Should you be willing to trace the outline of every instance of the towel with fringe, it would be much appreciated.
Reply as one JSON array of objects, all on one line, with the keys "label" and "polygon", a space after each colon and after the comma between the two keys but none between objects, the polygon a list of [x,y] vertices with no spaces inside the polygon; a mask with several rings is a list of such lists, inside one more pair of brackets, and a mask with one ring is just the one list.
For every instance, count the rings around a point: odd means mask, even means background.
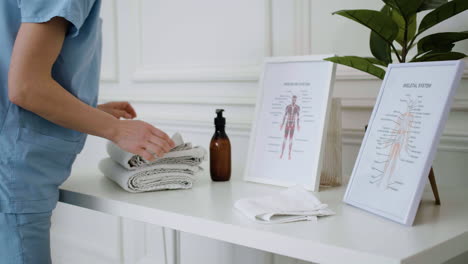
[{"label": "towel with fringe", "polygon": [[162,157],[159,157],[152,161],[147,161],[140,156],[125,151],[112,142],[108,142],[107,147],[107,152],[111,159],[125,168],[129,170],[134,170],[143,167],[161,164],[183,164],[193,166],[198,166],[205,158],[207,154],[204,148],[197,146],[193,147],[191,143],[184,143],[180,133],[175,133],[172,138],[176,145],[176,147]]},{"label": "towel with fringe", "polygon": [[99,168],[105,176],[115,182],[125,190],[134,193],[141,192],[165,190],[184,189],[188,189],[192,187],[196,174],[202,171],[199,166],[191,166],[183,164],[161,164],[140,168],[133,170],[127,170],[109,158],[100,161]]},{"label": "towel with fringe", "polygon": [[105,176],[115,182],[125,190],[131,192],[142,192],[163,190],[184,189],[188,189],[192,187],[196,175],[202,171],[200,165],[206,157],[207,153],[205,149],[199,146],[193,147],[191,143],[184,143],[180,133],[175,133],[172,138],[176,145],[170,152],[166,153],[163,157],[159,157],[152,161],[148,161],[140,156],[125,151],[112,142],[108,142],[107,147],[109,158],[104,159],[99,163],[99,168]]}]

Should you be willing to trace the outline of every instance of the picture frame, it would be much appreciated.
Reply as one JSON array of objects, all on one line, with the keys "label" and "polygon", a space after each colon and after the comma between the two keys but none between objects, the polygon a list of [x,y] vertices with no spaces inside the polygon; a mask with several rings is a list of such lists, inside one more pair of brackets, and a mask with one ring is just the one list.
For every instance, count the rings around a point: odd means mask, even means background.
[{"label": "picture frame", "polygon": [[322,60],[333,55],[315,55],[311,56],[279,57],[266,58],[264,62],[257,95],[257,100],[249,144],[244,180],[254,182],[288,187],[295,185],[300,185],[309,190],[318,191],[327,132],[327,128],[336,67],[334,63]]},{"label": "picture frame", "polygon": [[405,225],[409,226],[413,224],[436,152],[438,143],[450,110],[454,95],[459,85],[464,68],[464,61],[444,61],[442,62],[429,62],[398,64],[389,65],[378,96],[343,200],[348,204]]}]

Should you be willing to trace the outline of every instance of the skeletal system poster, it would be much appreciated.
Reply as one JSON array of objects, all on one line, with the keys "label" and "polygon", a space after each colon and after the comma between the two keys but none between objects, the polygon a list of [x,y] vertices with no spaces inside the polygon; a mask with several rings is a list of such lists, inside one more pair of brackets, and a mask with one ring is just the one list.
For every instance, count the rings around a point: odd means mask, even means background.
[{"label": "skeletal system poster", "polygon": [[269,179],[278,183],[311,185],[319,167],[319,159],[326,113],[330,92],[330,66],[325,62],[316,61],[316,62],[267,63],[264,71],[263,86],[263,96],[256,122],[255,141],[250,169],[250,175],[255,175],[255,177]]},{"label": "skeletal system poster", "polygon": [[459,70],[452,62],[452,65],[431,64],[409,67],[394,67],[389,70],[370,121],[368,131],[356,163],[345,200],[350,203],[401,222],[411,211],[416,194],[423,188],[428,176],[426,172],[431,165],[433,156],[438,140],[439,134],[445,122],[446,106],[450,103],[455,89],[453,83]]}]

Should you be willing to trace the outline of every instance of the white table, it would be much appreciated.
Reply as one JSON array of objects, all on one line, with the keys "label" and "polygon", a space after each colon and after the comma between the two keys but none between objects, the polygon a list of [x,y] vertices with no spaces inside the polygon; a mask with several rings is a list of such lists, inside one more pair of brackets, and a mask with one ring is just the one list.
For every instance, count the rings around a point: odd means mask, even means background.
[{"label": "white table", "polygon": [[60,201],[66,203],[110,214],[232,243],[318,263],[426,263],[440,263],[464,252],[468,251],[468,189],[459,189],[439,187],[443,206],[434,206],[432,193],[425,193],[413,227],[407,227],[381,218],[342,203],[344,187],[323,190],[318,195],[321,200],[329,205],[337,214],[331,217],[321,218],[316,222],[304,222],[276,225],[266,225],[254,223],[233,209],[234,202],[240,198],[271,194],[277,191],[278,187],[245,182],[237,180],[223,183],[215,183],[210,181],[207,175],[195,184],[193,189],[181,191],[169,191],[135,194],[125,192],[98,172],[74,172],[61,188]]}]

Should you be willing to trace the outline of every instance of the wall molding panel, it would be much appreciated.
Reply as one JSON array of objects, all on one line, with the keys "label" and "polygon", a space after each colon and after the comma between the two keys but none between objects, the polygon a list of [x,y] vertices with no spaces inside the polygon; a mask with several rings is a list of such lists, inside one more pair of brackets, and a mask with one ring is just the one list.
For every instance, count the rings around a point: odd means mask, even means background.
[{"label": "wall molding panel", "polygon": [[[133,24],[136,26],[135,32],[137,36],[135,46],[137,59],[137,63],[132,75],[133,82],[185,82],[190,81],[194,82],[207,81],[257,81],[260,71],[261,62],[250,65],[205,65],[201,64],[193,65],[160,65],[156,64],[146,65],[143,59],[145,57],[143,45],[142,16],[143,18],[142,5],[143,0],[136,0],[134,4],[137,14],[133,17],[137,22]],[[263,10],[260,10],[265,19],[262,22],[264,23],[263,28],[264,33],[263,42],[263,56],[271,56],[272,44],[272,27],[271,0],[263,0],[264,4]]]},{"label": "wall molding panel", "polygon": [[[192,97],[168,96],[160,96],[130,93],[125,92],[119,95],[107,93],[101,94],[101,101],[126,100],[134,103],[155,104],[168,104],[181,105],[185,104],[202,105],[213,105],[246,106],[254,108],[256,102],[255,97],[206,96]],[[151,122],[176,128],[181,127],[195,133],[211,133],[212,127],[211,120],[206,122],[206,116],[192,117],[187,120],[176,114],[162,117],[154,114],[148,114],[144,113],[139,117]],[[448,129],[447,128],[441,139],[439,149],[445,151],[468,152],[468,131]],[[364,115],[369,116],[375,104],[376,98],[370,97],[347,97],[341,99],[343,113],[347,113],[351,115]],[[229,125],[231,129],[235,129],[234,134],[241,136],[248,136],[251,128],[252,116],[238,118],[235,120],[230,120]],[[343,144],[359,145],[365,133],[357,129],[350,127],[343,127]],[[453,114],[459,112],[463,113],[468,112],[468,98],[455,98],[451,110]],[[353,113],[357,111],[361,113]]]},{"label": "wall molding panel", "polygon": [[[235,68],[223,67],[195,67],[195,66],[188,68],[184,66],[171,68],[167,67],[155,67],[147,68],[141,67],[137,69],[133,75],[133,79],[135,82],[174,81],[258,81],[261,71],[261,65],[253,65],[251,66],[240,66]],[[354,80],[379,80],[378,78],[366,73],[346,66],[338,65],[336,73],[336,79],[341,81]],[[302,54],[310,54],[303,50],[304,45],[303,40],[298,40],[299,44],[297,44],[297,55]],[[468,79],[468,68],[467,66],[462,77],[464,79]],[[105,81],[109,81],[107,79],[100,78]]]},{"label": "wall molding panel", "polygon": [[[197,134],[206,134],[211,135],[213,132],[213,122],[204,120],[184,120],[173,118],[168,118],[164,119],[148,115],[149,116],[144,116],[144,120],[150,123],[155,124],[176,131],[180,131],[192,133]],[[248,138],[250,135],[251,127],[250,122],[244,121],[246,122],[235,122],[231,121],[226,125],[230,137],[243,137]]]},{"label": "wall molding panel", "polygon": [[[336,73],[336,79],[345,81],[348,80],[379,80],[378,78],[374,76],[364,72],[357,70],[353,68],[341,65],[338,65]],[[465,66],[465,68],[464,72],[462,76],[463,79],[468,79],[468,66]],[[468,65],[468,60],[464,60],[466,61],[466,65]]]},{"label": "wall molding panel", "polygon": [[[201,118],[197,120],[192,119],[188,120],[181,120],[180,117],[173,116],[175,117],[166,116],[162,118],[159,116],[152,114],[143,114],[141,117],[151,123],[157,124],[162,126],[194,133],[212,133],[213,127],[212,122]],[[457,131],[446,129],[441,138],[438,150],[457,152],[468,152],[468,131]],[[238,120],[228,123],[229,135],[244,137],[249,137],[251,129],[251,120],[247,118],[243,120]],[[364,135],[364,130],[346,127],[342,129],[343,144],[358,146],[360,146]],[[356,109],[369,109],[369,113],[373,106],[357,106]]]},{"label": "wall molding panel", "polygon": [[118,77],[119,58],[118,53],[118,32],[117,23],[118,19],[117,10],[117,5],[116,0],[108,0],[103,2],[102,12],[106,12],[105,20],[103,20],[103,45],[106,49],[103,49],[103,56],[101,72],[101,82],[117,82],[119,78]]},{"label": "wall molding panel", "polygon": [[128,91],[116,91],[112,92],[108,90],[100,91],[100,101],[104,102],[126,100],[135,103],[143,103],[166,104],[183,104],[206,105],[218,105],[249,106],[254,106],[256,101],[255,97],[247,96],[242,97],[240,96],[213,96],[211,94],[204,95],[200,92],[198,96],[174,96],[160,95],[153,93],[128,93]]},{"label": "wall molding panel", "polygon": [[[199,96],[184,97],[180,96],[172,96],[158,95],[157,93],[145,94],[144,93],[140,94],[129,91],[116,91],[112,92],[108,90],[100,92],[100,101],[104,102],[118,100],[127,100],[131,102],[138,103],[173,104],[184,104],[188,103],[192,104],[215,105],[223,104],[232,105],[242,105],[255,107],[256,102],[256,98],[252,96],[238,97],[240,96],[213,96],[200,94]],[[362,109],[372,110],[375,104],[376,98],[370,97],[341,97],[342,108],[355,110]],[[468,112],[468,98],[455,98],[450,111],[455,111]]]},{"label": "wall molding panel", "polygon": [[306,55],[311,54],[311,0],[294,0],[294,22],[295,28],[294,26],[295,40],[295,55]]},{"label": "wall molding panel", "polygon": [[[264,36],[264,56],[267,57],[273,56],[273,30],[274,32],[273,23],[273,0],[263,0],[265,5],[264,12],[265,19]],[[260,68],[261,64],[257,66]]]},{"label": "wall molding panel", "polygon": [[[204,94],[202,89],[198,96],[192,96],[188,97],[180,96],[172,96],[160,95],[156,92],[152,93],[139,93],[128,90],[117,90],[105,89],[100,92],[100,101],[107,102],[107,101],[126,100],[136,103],[174,104],[187,104],[220,105],[218,104],[233,105],[250,106],[254,107],[256,103],[256,97],[252,96],[213,96],[209,93]],[[341,97],[342,108],[350,110],[372,110],[375,104],[376,98],[374,97]],[[451,110],[452,111],[468,112],[468,98],[454,98]]]},{"label": "wall molding panel", "polygon": [[199,82],[206,81],[210,82],[227,81],[258,81],[260,73],[260,65],[250,65],[248,66],[228,67],[220,66],[216,67],[208,66],[193,66],[189,67],[185,66],[173,67],[175,66],[165,67],[157,66],[151,67],[145,66],[138,67],[132,75],[132,80],[135,82]]},{"label": "wall molding panel", "polygon": [[159,66],[155,67],[138,67],[134,73],[132,79],[136,82],[153,82],[176,81],[184,82],[191,81],[195,82],[208,81],[257,81],[260,73],[260,66],[256,65],[250,66],[227,67],[221,66],[217,67],[201,66],[194,66],[190,67],[182,66],[177,67],[173,66],[169,67],[163,67]]},{"label": "wall molding panel", "polygon": [[[240,66],[235,68],[223,67],[192,67],[188,68],[184,66],[177,67],[172,69],[167,67],[153,67],[149,68],[141,67],[137,69],[133,75],[133,80],[137,82],[151,82],[174,81],[258,81],[261,71],[261,65],[253,65],[251,66]],[[378,78],[366,73],[346,66],[338,65],[336,73],[336,79],[341,81],[352,80],[378,80]],[[467,66],[462,77],[464,79],[468,79],[468,68]],[[298,54],[309,54],[302,51],[302,48],[298,48]],[[102,81],[108,81],[103,75]],[[302,47],[303,44],[296,44]]]}]

